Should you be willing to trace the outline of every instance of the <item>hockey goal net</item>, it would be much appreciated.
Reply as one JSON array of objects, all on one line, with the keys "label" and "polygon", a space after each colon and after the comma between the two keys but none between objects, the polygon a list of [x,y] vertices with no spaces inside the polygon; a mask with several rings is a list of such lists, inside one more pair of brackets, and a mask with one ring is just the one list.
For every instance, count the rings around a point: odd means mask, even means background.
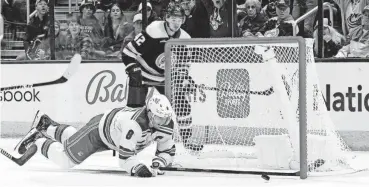
[{"label": "hockey goal net", "polygon": [[275,172],[290,175],[299,175],[302,179],[311,173],[335,171],[350,168],[348,161],[353,157],[350,150],[336,130],[326,110],[315,68],[313,52],[313,41],[288,37],[289,38],[233,39],[207,39],[171,40],[166,45],[166,94],[171,101],[177,115],[178,127],[175,136],[177,143],[177,153],[174,167],[209,170],[209,169],[246,171]]}]

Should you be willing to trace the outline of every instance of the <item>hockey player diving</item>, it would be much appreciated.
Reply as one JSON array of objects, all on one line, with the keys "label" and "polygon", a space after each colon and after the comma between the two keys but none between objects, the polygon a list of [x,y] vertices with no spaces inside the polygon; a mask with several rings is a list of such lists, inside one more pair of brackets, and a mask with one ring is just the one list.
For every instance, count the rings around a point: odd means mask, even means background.
[{"label": "hockey player diving", "polygon": [[[155,21],[150,24],[142,32],[135,36],[134,40],[127,44],[122,53],[122,60],[126,67],[126,72],[129,78],[128,82],[128,86],[127,106],[132,107],[142,107],[149,98],[156,92],[164,94],[164,86],[151,87],[142,83],[145,82],[149,82],[163,84],[165,79],[164,76],[165,67],[164,50],[165,42],[170,39],[175,38],[186,39],[191,38],[188,33],[181,29],[181,25],[185,22],[185,12],[180,3],[170,2],[166,10],[165,21]],[[183,81],[174,83],[174,88],[172,94],[176,98],[174,101],[174,111],[176,115],[177,121],[180,128],[180,133],[185,147],[192,150],[198,151],[203,149],[203,145],[192,144],[188,141],[192,134],[192,129],[189,127],[192,123],[192,119],[190,115],[191,111],[191,106],[185,96],[189,92],[195,90],[187,83],[193,83],[193,81],[189,75],[187,70],[179,67],[177,71],[172,72],[172,76],[180,76],[182,77],[175,80],[181,80]]]},{"label": "hockey player diving", "polygon": [[[141,177],[153,177],[165,173],[159,170],[159,167],[165,167],[171,164],[176,150],[173,138],[173,130],[174,122],[171,120],[173,112],[169,101],[164,95],[156,94],[149,99],[146,106],[134,108],[125,107],[113,109],[94,117],[84,126],[78,131],[72,126],[61,124],[52,120],[49,116],[38,111],[33,122],[31,129],[27,135],[19,142],[15,149],[19,154],[23,154],[32,146],[37,145],[37,151],[56,164],[63,168],[71,168],[81,163],[94,153],[109,150],[115,150],[119,155],[119,164],[121,168],[132,176]],[[152,165],[150,166],[137,160],[136,154],[140,152],[152,143],[153,141],[157,141],[157,146],[155,156],[152,160]]]}]

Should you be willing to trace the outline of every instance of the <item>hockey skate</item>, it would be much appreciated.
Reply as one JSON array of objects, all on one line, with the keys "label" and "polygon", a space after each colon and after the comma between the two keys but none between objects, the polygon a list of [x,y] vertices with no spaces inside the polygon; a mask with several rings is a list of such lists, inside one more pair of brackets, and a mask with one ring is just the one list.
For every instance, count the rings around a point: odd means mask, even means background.
[{"label": "hockey skate", "polygon": [[22,155],[33,145],[36,140],[40,138],[45,137],[42,133],[35,128],[32,128],[26,135],[17,145],[15,148],[15,151]]},{"label": "hockey skate", "polygon": [[[41,137],[45,137],[45,135],[41,133],[44,131],[49,127],[52,122],[50,122],[51,120],[47,115],[39,111],[37,111],[32,124],[31,129],[26,135],[17,145],[14,149],[16,151],[20,154],[24,154],[25,150],[26,151],[29,146],[24,146],[27,145],[32,141],[26,140],[28,139],[32,139],[36,138],[36,139],[40,138],[32,137],[36,135]],[[37,134],[37,132],[40,134],[40,135]]]},{"label": "hockey skate", "polygon": [[38,110],[33,121],[31,129],[35,128],[37,130],[41,132],[42,132],[46,131],[49,126],[52,125],[57,125],[51,118],[44,113],[39,110]]}]

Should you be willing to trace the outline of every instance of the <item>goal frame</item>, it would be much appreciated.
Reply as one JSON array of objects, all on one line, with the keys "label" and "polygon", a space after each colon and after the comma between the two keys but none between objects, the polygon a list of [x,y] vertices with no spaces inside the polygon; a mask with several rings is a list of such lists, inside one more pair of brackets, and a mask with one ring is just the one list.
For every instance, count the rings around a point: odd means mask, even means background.
[{"label": "goal frame", "polygon": [[261,175],[265,174],[266,175],[293,176],[300,176],[301,179],[306,179],[308,175],[307,154],[307,102],[306,98],[307,92],[307,75],[306,68],[307,70],[306,53],[306,42],[304,38],[300,37],[264,37],[260,38],[204,38],[182,39],[172,39],[167,41],[165,45],[165,93],[169,100],[172,101],[171,75],[172,65],[171,59],[172,59],[171,49],[173,45],[203,45],[212,46],[230,44],[228,45],[247,44],[263,45],[278,44],[287,44],[289,43],[298,44],[299,50],[299,135],[300,169],[298,172],[267,172],[245,171],[205,169],[181,168],[174,168],[172,167],[162,168],[163,170],[172,171],[206,172],[223,173],[248,174]]}]

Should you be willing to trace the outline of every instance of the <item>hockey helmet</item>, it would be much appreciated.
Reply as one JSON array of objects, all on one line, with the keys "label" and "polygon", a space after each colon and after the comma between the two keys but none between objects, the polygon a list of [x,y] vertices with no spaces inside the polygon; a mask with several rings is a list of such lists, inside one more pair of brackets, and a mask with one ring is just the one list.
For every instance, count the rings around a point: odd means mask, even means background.
[{"label": "hockey helmet", "polygon": [[180,3],[172,2],[170,2],[167,7],[166,11],[166,15],[169,16],[181,16],[181,17],[185,16],[185,11],[182,7]]},{"label": "hockey helmet", "polygon": [[170,122],[173,112],[173,110],[169,101],[166,96],[165,96],[161,94],[156,94],[152,96],[147,103],[147,109],[149,112],[149,118],[151,122],[152,123],[158,125],[166,125]]}]

